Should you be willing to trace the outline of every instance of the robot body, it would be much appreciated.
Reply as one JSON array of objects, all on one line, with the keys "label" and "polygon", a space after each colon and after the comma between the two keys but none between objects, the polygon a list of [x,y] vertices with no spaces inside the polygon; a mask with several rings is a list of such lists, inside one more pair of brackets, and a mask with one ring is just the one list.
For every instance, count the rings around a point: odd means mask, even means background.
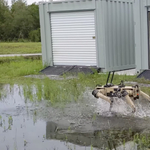
[{"label": "robot body", "polygon": [[133,111],[131,112],[135,112],[136,110],[136,108],[133,102],[133,100],[135,100],[139,99],[139,95],[143,96],[145,98],[150,101],[150,96],[145,93],[141,91],[138,85],[132,86],[125,86],[122,81],[120,85],[118,85],[108,84],[104,86],[97,85],[95,89],[94,89],[92,93],[94,96],[94,97],[103,99],[110,103],[110,110],[111,110],[113,102],[113,97],[122,98],[124,98],[128,104],[129,104]]}]

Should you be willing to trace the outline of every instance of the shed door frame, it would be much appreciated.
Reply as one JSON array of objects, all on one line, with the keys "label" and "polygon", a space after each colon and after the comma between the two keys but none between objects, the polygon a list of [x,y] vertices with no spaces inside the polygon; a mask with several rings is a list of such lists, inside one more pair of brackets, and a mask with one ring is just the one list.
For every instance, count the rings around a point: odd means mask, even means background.
[{"label": "shed door frame", "polygon": [[148,69],[150,69],[150,8],[148,8],[147,15],[147,19],[148,33]]},{"label": "shed door frame", "polygon": [[[79,12],[80,13],[80,12],[93,12],[94,16],[93,16],[93,19],[94,19],[94,30],[95,30],[94,35],[92,35],[96,37],[97,34],[96,34],[96,19],[95,19],[95,11],[94,10],[87,10],[87,11],[84,10],[84,11],[71,11],[71,13],[76,12],[78,13]],[[93,66],[98,66],[98,57],[97,58],[98,50],[97,50],[97,39],[94,39],[95,42],[95,53],[96,53],[96,60],[95,60],[95,65],[93,65]],[[52,21],[51,15],[55,13],[56,14],[56,13],[69,13],[69,12],[52,12],[50,13],[50,17],[52,22]],[[56,65],[54,64],[54,55],[51,56],[53,57],[53,65]],[[52,31],[52,24],[51,24],[51,32],[54,32]],[[53,53],[53,48],[52,48],[52,53]],[[53,41],[53,37],[51,37]],[[92,38],[92,37],[91,37]],[[89,66],[89,65],[88,65]],[[92,65],[91,66],[92,66]]]}]

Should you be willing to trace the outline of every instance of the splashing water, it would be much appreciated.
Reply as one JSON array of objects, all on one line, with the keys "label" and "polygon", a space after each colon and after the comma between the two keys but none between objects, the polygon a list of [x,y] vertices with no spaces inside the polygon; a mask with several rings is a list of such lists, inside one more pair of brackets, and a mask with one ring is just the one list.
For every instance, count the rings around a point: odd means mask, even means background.
[{"label": "splashing water", "polygon": [[95,105],[96,109],[96,113],[98,113],[100,115],[108,117],[116,115],[126,116],[130,116],[139,118],[150,117],[150,104],[148,100],[141,98],[138,100],[134,101],[134,103],[136,107],[136,112],[134,113],[132,113],[132,111],[131,107],[127,104],[125,100],[117,98],[114,98],[113,106],[112,107],[111,112],[109,111],[110,105],[109,103],[104,100],[99,98],[97,101],[97,103]]}]

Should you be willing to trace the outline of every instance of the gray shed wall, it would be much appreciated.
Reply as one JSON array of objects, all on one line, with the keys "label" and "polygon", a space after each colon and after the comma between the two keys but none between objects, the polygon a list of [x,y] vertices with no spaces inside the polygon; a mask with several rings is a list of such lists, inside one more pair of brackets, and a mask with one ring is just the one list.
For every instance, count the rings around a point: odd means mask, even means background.
[{"label": "gray shed wall", "polygon": [[50,18],[50,14],[54,12],[63,12],[76,11],[80,11],[93,10],[95,13],[95,23],[96,39],[97,61],[97,67],[103,68],[103,71],[107,71],[122,70],[126,69],[135,68],[135,59],[134,36],[134,31],[133,8],[133,0],[95,0],[87,1],[67,1],[61,2],[43,3],[39,4],[40,19],[41,31],[42,53],[43,64],[53,66],[52,50],[51,27]]},{"label": "gray shed wall", "polygon": [[137,70],[142,70],[149,69],[148,62],[148,23],[147,21],[148,17],[147,15],[148,9],[150,5],[150,0],[135,0],[134,11],[135,30],[135,49]]},{"label": "gray shed wall", "polygon": [[[135,57],[134,36],[134,30],[133,9],[133,1],[125,1],[121,0],[121,1],[117,0],[111,1],[106,1],[102,0],[104,1],[96,1],[97,22],[98,30],[97,28],[98,36],[98,41],[99,60],[99,64],[104,66],[106,70],[107,71],[120,70],[132,68],[135,68]],[[101,56],[106,56],[102,58]]]}]

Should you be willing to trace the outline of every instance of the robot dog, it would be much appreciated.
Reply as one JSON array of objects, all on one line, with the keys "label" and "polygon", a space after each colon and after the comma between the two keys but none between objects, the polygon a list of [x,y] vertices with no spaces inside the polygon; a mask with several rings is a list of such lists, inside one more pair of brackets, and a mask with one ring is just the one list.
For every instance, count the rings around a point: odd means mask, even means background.
[{"label": "robot dog", "polygon": [[133,100],[135,100],[139,99],[139,96],[143,96],[146,99],[150,101],[150,96],[145,93],[142,91],[140,89],[138,85],[132,86],[125,86],[122,80],[119,85],[113,85],[112,83],[114,75],[114,71],[111,79],[111,83],[108,83],[110,76],[111,72],[109,72],[107,80],[106,85],[102,86],[101,85],[97,85],[95,89],[93,90],[92,95],[94,95],[94,97],[103,99],[110,103],[110,110],[109,110],[110,112],[113,104],[113,97],[122,98],[124,98],[126,100],[127,104],[129,104],[132,109],[133,114],[136,110],[136,108],[133,102]]}]

